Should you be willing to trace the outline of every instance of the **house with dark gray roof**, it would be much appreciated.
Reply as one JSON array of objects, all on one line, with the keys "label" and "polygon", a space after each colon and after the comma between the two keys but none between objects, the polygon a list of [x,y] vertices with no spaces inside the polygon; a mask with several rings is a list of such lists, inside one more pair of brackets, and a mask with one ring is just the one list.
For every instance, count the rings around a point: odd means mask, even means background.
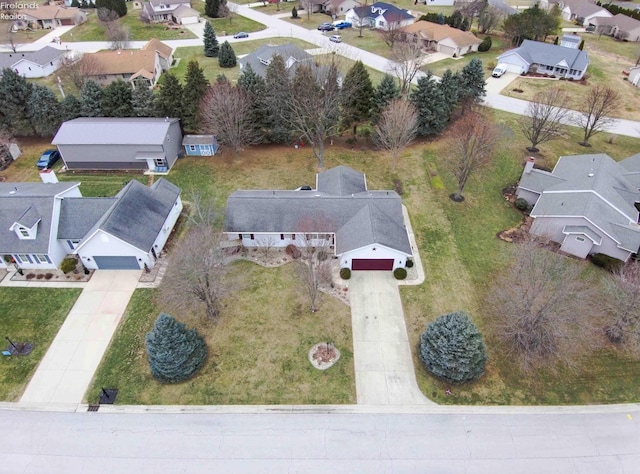
[{"label": "house with dark gray roof", "polygon": [[36,78],[48,76],[54,72],[61,66],[66,55],[66,51],[62,51],[50,46],[46,46],[36,51],[12,52],[14,51],[0,53],[0,76],[3,69],[8,68],[12,70],[16,73],[26,78]]},{"label": "house with dark gray roof", "polygon": [[605,153],[560,157],[554,169],[550,172],[534,168],[534,158],[528,160],[518,186],[517,196],[526,200],[533,208],[530,214],[534,219],[530,232],[534,235],[545,237],[560,244],[563,251],[581,258],[598,252],[626,262],[632,254],[637,253],[640,246],[639,212],[635,204],[640,202],[640,153],[617,163]]},{"label": "house with dark gray roof", "polygon": [[358,27],[363,26],[383,30],[389,30],[402,28],[411,24],[415,21],[415,17],[409,13],[409,11],[384,2],[377,2],[370,5],[356,7],[347,11],[345,15],[345,20],[352,23],[353,27]]},{"label": "house with dark gray roof", "polygon": [[245,56],[239,60],[240,69],[243,69],[250,65],[253,71],[264,78],[266,77],[266,69],[276,55],[279,55],[283,60],[291,78],[298,66],[302,64],[310,65],[315,68],[313,56],[294,44],[289,43],[282,45],[263,45]]},{"label": "house with dark gray roof", "polygon": [[146,170],[150,172],[166,172],[173,166],[182,148],[182,132],[177,118],[123,118],[84,117],[63,122],[51,143],[57,146],[67,170]]},{"label": "house with dark gray roof", "polygon": [[412,251],[404,222],[401,198],[395,191],[368,191],[365,175],[345,166],[339,166],[317,174],[315,190],[269,190],[237,191],[231,194],[227,201],[224,230],[229,239],[247,247],[304,245],[308,242],[315,246],[329,247],[334,257],[340,260],[340,266],[356,270],[391,270],[405,266],[407,258],[412,257]]},{"label": "house with dark gray roof", "polygon": [[524,40],[520,47],[506,51],[498,57],[498,62],[505,65],[508,71],[518,74],[536,73],[578,80],[582,79],[589,64],[588,54],[578,49],[529,40]]},{"label": "house with dark gray roof", "polygon": [[[139,269],[153,267],[182,210],[179,187],[161,178],[149,188],[135,180],[130,181],[115,197],[82,197],[77,182],[59,183],[50,169],[41,173],[44,183],[0,183],[0,208],[4,209],[0,214],[0,255],[9,258],[21,269],[56,269],[67,255],[77,255],[85,267],[91,269]],[[1,265],[5,265],[4,257]]]}]

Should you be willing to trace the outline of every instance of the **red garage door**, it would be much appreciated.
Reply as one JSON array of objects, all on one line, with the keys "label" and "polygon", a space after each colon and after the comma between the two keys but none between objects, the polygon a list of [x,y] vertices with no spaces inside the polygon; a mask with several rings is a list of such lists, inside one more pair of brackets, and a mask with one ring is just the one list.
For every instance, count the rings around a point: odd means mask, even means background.
[{"label": "red garage door", "polygon": [[393,269],[394,259],[352,259],[352,270],[383,270],[390,271]]}]

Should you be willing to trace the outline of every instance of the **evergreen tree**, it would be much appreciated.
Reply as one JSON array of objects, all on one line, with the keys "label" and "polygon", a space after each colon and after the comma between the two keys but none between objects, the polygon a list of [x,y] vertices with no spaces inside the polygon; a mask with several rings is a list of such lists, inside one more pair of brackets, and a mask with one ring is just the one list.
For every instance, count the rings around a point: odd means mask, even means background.
[{"label": "evergreen tree", "polygon": [[29,102],[29,107],[32,125],[37,135],[45,137],[53,136],[59,127],[62,121],[62,112],[60,104],[52,90],[45,86],[34,84],[32,90]]},{"label": "evergreen tree", "polygon": [[3,125],[8,128],[11,133],[18,135],[30,135],[34,133],[29,112],[29,102],[32,91],[32,84],[27,82],[25,78],[19,75],[9,68],[5,68],[0,79],[0,110]]},{"label": "evergreen tree", "polygon": [[132,99],[132,94],[131,87],[120,79],[112,82],[103,89],[102,104],[102,112],[105,117],[129,117],[133,116]]},{"label": "evergreen tree", "polygon": [[376,123],[382,110],[394,99],[400,96],[400,90],[394,78],[389,74],[385,74],[383,78],[374,91],[372,103],[372,122]]},{"label": "evergreen tree", "polygon": [[448,69],[443,75],[439,84],[439,87],[445,100],[447,108],[447,118],[450,118],[452,113],[459,103],[460,97],[460,77],[458,73],[454,73]]},{"label": "evergreen tree", "polygon": [[217,75],[215,81],[216,84],[224,84],[229,83],[229,81],[225,74],[223,73]]},{"label": "evergreen tree", "polygon": [[218,57],[219,52],[220,48],[216,35],[215,31],[213,27],[209,21],[206,21],[204,29],[204,53],[206,57]]},{"label": "evergreen tree", "polygon": [[429,372],[439,378],[452,383],[463,383],[472,381],[482,376],[488,358],[487,351],[483,338],[478,329],[467,314],[463,312],[454,312],[441,316],[429,325],[420,338],[420,357]]},{"label": "evergreen tree", "polygon": [[219,6],[219,0],[206,0],[205,5],[205,15],[211,18],[216,18]]},{"label": "evergreen tree", "polygon": [[460,96],[461,100],[465,101],[469,100],[475,102],[479,102],[486,94],[486,81],[485,83],[482,61],[477,58],[473,58],[461,71],[460,90]]},{"label": "evergreen tree", "polygon": [[356,61],[346,74],[343,81],[341,99],[342,105],[343,123],[345,127],[349,127],[350,125],[370,119],[372,102],[374,91],[368,72],[361,61]]},{"label": "evergreen tree", "polygon": [[492,45],[492,40],[490,36],[486,36],[478,47],[478,51],[480,52],[484,52],[489,51]]},{"label": "evergreen tree", "polygon": [[72,0],[70,7],[80,8],[81,7],[81,3],[77,0]]},{"label": "evergreen tree", "polygon": [[578,49],[582,51],[584,47],[585,42],[584,39],[582,39],[579,45]]},{"label": "evergreen tree", "polygon": [[133,113],[132,115],[136,117],[155,117],[155,108],[154,95],[146,82],[141,80],[134,80],[134,88],[132,92],[131,102]]},{"label": "evergreen tree", "polygon": [[266,83],[263,77],[255,73],[250,64],[246,64],[238,80],[238,86],[244,89],[248,93],[251,100],[251,109],[252,121],[258,129],[265,133],[268,127],[267,118],[268,114],[266,106]]},{"label": "evergreen tree", "polygon": [[292,9],[291,14],[291,18],[296,19],[298,18],[298,12],[295,6]]},{"label": "evergreen tree", "polygon": [[220,46],[219,59],[218,57],[219,62],[219,66],[223,68],[230,68],[235,67],[237,63],[235,53],[228,41],[226,41]]},{"label": "evergreen tree", "polygon": [[448,111],[447,102],[437,82],[433,80],[433,75],[429,72],[424,76],[419,78],[417,86],[410,94],[410,100],[414,105],[418,112],[418,134],[422,136],[427,136],[441,133],[445,128],[448,118]]},{"label": "evergreen tree", "polygon": [[266,122],[269,126],[267,133],[267,139],[274,143],[288,143],[291,138],[291,131],[289,125],[289,110],[283,105],[289,103],[290,91],[290,78],[283,59],[280,55],[275,55],[266,69],[265,74],[265,82],[266,92],[265,96]]},{"label": "evergreen tree", "polygon": [[113,11],[117,13],[119,17],[124,17],[127,13],[127,8],[125,0],[96,0],[95,3],[96,8],[103,8],[107,10]]},{"label": "evergreen tree", "polygon": [[182,109],[181,105],[182,101],[183,90],[182,86],[176,76],[169,72],[164,73],[160,81],[158,93],[155,102],[157,115],[161,117],[180,118],[182,115]]},{"label": "evergreen tree", "polygon": [[103,116],[102,109],[102,102],[103,90],[94,80],[87,80],[84,84],[80,92],[80,99],[81,109],[80,107],[81,116],[86,117],[98,117]]},{"label": "evergreen tree", "polygon": [[192,132],[196,132],[198,129],[200,101],[206,90],[209,84],[199,63],[195,60],[191,60],[188,64],[185,79],[185,85],[183,93],[182,106],[182,126],[185,131]]},{"label": "evergreen tree", "polygon": [[148,359],[152,375],[157,380],[163,383],[175,383],[184,381],[194,376],[203,366],[207,356],[207,347],[202,337],[198,335],[196,329],[187,329],[185,324],[177,321],[167,313],[160,313],[152,329],[146,336],[145,340]]},{"label": "evergreen tree", "polygon": [[79,99],[75,95],[69,94],[61,101],[62,120],[65,121],[71,120],[77,118],[81,116],[81,104]]}]

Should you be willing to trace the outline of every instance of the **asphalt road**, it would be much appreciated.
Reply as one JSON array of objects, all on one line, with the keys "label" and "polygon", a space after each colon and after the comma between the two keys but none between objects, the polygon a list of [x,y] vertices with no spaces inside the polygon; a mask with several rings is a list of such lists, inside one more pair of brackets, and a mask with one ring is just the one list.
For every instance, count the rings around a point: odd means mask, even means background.
[{"label": "asphalt road", "polygon": [[394,473],[581,473],[627,474],[640,472],[640,411],[636,405],[631,412],[550,415],[525,413],[497,414],[465,413],[465,408],[456,408],[453,414],[297,414],[287,413],[257,414],[125,414],[0,411],[5,434],[0,445],[0,473],[210,473]]}]

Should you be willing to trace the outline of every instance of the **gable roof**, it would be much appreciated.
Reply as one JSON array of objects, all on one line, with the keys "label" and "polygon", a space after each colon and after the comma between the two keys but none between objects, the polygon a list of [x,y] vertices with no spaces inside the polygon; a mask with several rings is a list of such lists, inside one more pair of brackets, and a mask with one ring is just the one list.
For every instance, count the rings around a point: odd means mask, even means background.
[{"label": "gable roof", "polygon": [[270,190],[236,191],[228,197],[225,219],[225,232],[250,233],[256,232],[275,233],[308,232],[308,224],[314,224],[319,232],[331,232],[336,234],[336,253],[340,254],[372,244],[380,244],[407,254],[412,254],[403,218],[401,198],[393,191],[367,191],[363,174],[344,166],[340,166],[317,174],[318,189],[314,191],[282,191]]},{"label": "gable roof", "polygon": [[[136,180],[132,180],[116,195],[110,208],[95,224],[86,234],[93,235],[97,230],[101,230],[145,252],[149,252],[182,190],[162,177],[149,188]],[[87,242],[85,240],[78,249]]]},{"label": "gable roof", "polygon": [[172,6],[177,5],[186,4],[190,6],[191,4],[191,0],[149,0],[149,3],[155,6],[166,5]]},{"label": "gable roof", "polygon": [[294,74],[297,67],[300,63],[313,63],[311,55],[299,47],[291,43],[281,45],[263,45],[245,56],[239,60],[242,67],[250,65],[254,72],[260,76],[265,77],[267,67],[274,56],[278,55],[284,60],[285,65],[289,62],[291,63],[289,70],[290,75]]},{"label": "gable roof", "polygon": [[[19,183],[0,183],[0,243],[0,254],[36,253],[47,254],[49,249],[50,234],[51,234],[54,203],[58,196],[78,186],[79,182],[50,183],[23,182]],[[38,224],[36,239],[20,239],[13,230],[8,230],[17,222],[26,227]]]},{"label": "gable roof", "polygon": [[470,32],[463,31],[448,25],[442,25],[424,20],[420,20],[403,28],[404,32],[416,34],[423,39],[439,42],[449,37],[458,46],[467,46],[475,44],[480,44],[482,41]]},{"label": "gable roof", "polygon": [[560,64],[564,61],[566,68],[583,71],[589,66],[589,61],[587,53],[578,49],[569,48],[542,42],[528,40],[524,40],[520,47],[513,49],[507,51],[498,57],[498,62],[503,57],[510,54],[516,53],[525,61],[530,64],[552,65],[554,66]]},{"label": "gable roof", "polygon": [[36,51],[0,53],[0,69],[11,68],[21,61],[28,61],[41,66],[48,64],[65,55],[65,51],[59,50],[50,46],[46,46]]},{"label": "gable roof", "polygon": [[173,52],[173,48],[165,43],[155,38],[153,38],[147,42],[144,46],[142,46],[141,50],[148,51],[154,51],[158,53],[163,59],[169,59]]},{"label": "gable roof", "polygon": [[[615,161],[605,153],[573,156],[562,156],[551,173],[535,169],[530,173],[524,173],[521,180],[521,188],[530,189],[536,188],[536,182],[530,180],[537,180],[538,189],[542,194],[531,212],[531,217],[556,216],[583,216],[618,242],[619,246],[634,253],[640,245],[640,226],[638,226],[638,211],[635,207],[635,203],[640,201],[640,190],[628,179],[629,175],[640,173],[640,167],[630,170],[640,163],[637,159],[626,163],[627,167]],[[540,183],[541,176],[545,176],[546,183]]]},{"label": "gable roof", "polygon": [[156,64],[156,50],[124,50],[102,51],[91,53],[84,53],[86,57],[90,58],[94,70],[91,75],[94,76],[120,74],[131,74],[138,73],[142,71],[153,76]]},{"label": "gable roof", "polygon": [[568,7],[572,15],[584,18],[588,17],[596,13],[605,13],[601,16],[612,16],[610,12],[598,5],[594,2],[587,0],[563,0],[562,2],[565,8]]},{"label": "gable roof", "polygon": [[640,27],[640,21],[630,17],[621,13],[619,13],[611,17],[598,17],[596,18],[598,25],[617,26],[619,30],[626,31],[632,31]]},{"label": "gable roof", "polygon": [[178,118],[117,118],[95,117],[81,117],[63,123],[52,141],[53,145],[103,145],[107,144],[162,145],[172,124],[179,122]]},{"label": "gable roof", "polygon": [[86,236],[89,232],[100,220],[109,209],[114,205],[117,200],[115,197],[76,197],[72,198],[66,198],[62,201],[57,236],[58,239],[62,239],[79,240]]},{"label": "gable roof", "polygon": [[20,11],[20,14],[24,14],[29,16],[38,20],[65,19],[73,19],[83,12],[79,8],[55,5],[39,5],[38,8],[32,9],[24,9]]},{"label": "gable roof", "polygon": [[367,18],[374,19],[382,15],[387,22],[396,22],[408,19],[413,19],[414,17],[407,10],[399,8],[390,4],[382,2],[377,2],[370,5],[357,7],[353,9],[353,10],[360,19]]}]

